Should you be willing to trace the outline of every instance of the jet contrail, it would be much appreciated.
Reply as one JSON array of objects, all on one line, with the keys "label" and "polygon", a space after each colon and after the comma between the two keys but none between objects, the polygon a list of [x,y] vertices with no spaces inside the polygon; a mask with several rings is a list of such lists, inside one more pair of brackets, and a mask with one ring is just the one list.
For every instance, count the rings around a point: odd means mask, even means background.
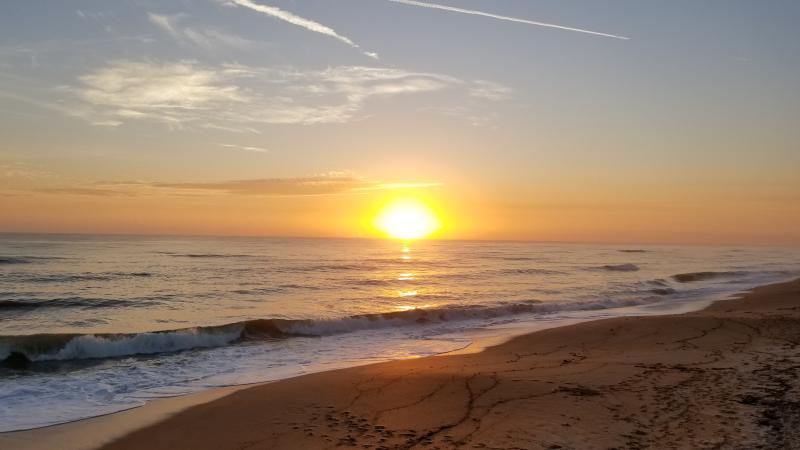
[{"label": "jet contrail", "polygon": [[339,34],[331,28],[314,21],[298,16],[290,12],[282,10],[280,8],[258,4],[250,0],[228,0],[227,4],[245,7],[264,14],[268,15],[314,32],[320,33],[334,38],[360,51],[364,54],[374,59],[378,58],[376,53],[363,51],[358,45],[348,38]]},{"label": "jet contrail", "polygon": [[487,17],[502,20],[532,25],[571,31],[612,38],[628,40],[628,37],[620,36],[583,29],[563,26],[554,24],[539,22],[523,19],[505,16],[474,10],[465,9],[449,6],[412,0],[387,0],[395,3],[441,10],[466,14]]}]

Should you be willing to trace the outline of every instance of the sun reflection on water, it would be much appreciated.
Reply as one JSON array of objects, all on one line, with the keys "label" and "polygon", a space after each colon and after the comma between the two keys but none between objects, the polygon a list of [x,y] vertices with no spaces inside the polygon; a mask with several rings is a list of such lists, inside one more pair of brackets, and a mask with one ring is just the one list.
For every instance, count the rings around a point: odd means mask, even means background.
[{"label": "sun reflection on water", "polygon": [[436,306],[431,304],[417,305],[411,305],[405,304],[403,305],[397,305],[395,308],[399,311],[409,311],[427,309],[432,308],[430,307]]}]

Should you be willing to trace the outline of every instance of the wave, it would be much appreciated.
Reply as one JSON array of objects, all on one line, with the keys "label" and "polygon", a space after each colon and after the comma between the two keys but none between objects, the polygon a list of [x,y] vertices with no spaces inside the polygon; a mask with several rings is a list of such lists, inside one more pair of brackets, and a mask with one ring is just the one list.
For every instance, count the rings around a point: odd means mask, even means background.
[{"label": "wave", "polygon": [[529,261],[537,259],[537,258],[529,256],[494,256],[496,257],[491,257],[492,259],[496,259],[508,261]]},{"label": "wave", "polygon": [[170,256],[174,257],[191,258],[249,258],[254,257],[253,255],[241,254],[226,254],[204,253],[180,253],[164,251],[158,251],[157,254],[161,254]]},{"label": "wave", "polygon": [[198,327],[174,330],[125,334],[47,334],[0,337],[0,365],[13,365],[22,366],[34,362],[111,358],[174,352],[194,349],[224,346],[244,341],[257,341],[306,337],[321,337],[360,331],[471,320],[483,320],[523,314],[543,314],[567,311],[594,310],[643,304],[657,301],[656,296],[643,296],[637,299],[612,300],[608,299],[577,303],[545,302],[533,300],[490,306],[447,305],[439,307],[357,315],[328,319],[290,319],[272,318],[251,320],[216,326]]},{"label": "wave", "polygon": [[692,272],[673,275],[671,278],[676,281],[682,283],[687,283],[720,278],[732,278],[746,275],[750,273],[746,271],[726,271],[722,272],[706,271],[702,271],[700,272]]},{"label": "wave", "polygon": [[642,249],[620,249],[617,251],[625,253],[644,253],[648,252],[648,250]]},{"label": "wave", "polygon": [[511,268],[507,269],[501,269],[497,271],[498,274],[503,275],[562,275],[565,273],[558,271],[545,269],[533,268]]},{"label": "wave", "polygon": [[42,283],[63,283],[89,281],[109,281],[121,278],[138,278],[151,277],[153,274],[149,272],[109,272],[105,273],[92,273],[70,274],[43,274],[29,277],[24,279],[25,282]]},{"label": "wave", "polygon": [[271,294],[283,292],[286,289],[279,287],[258,287],[260,288],[242,289],[238,289],[231,292],[240,295],[254,295]]},{"label": "wave", "polygon": [[654,294],[664,296],[673,294],[677,292],[675,289],[667,287],[663,287],[665,288],[653,288],[648,291]]},{"label": "wave", "polygon": [[95,308],[113,308],[139,306],[152,306],[153,302],[142,300],[137,301],[117,299],[96,299],[80,297],[68,297],[64,298],[42,299],[20,299],[0,300],[0,311],[7,310],[23,310],[45,308],[68,308],[72,307]]},{"label": "wave", "polygon": [[625,264],[609,265],[605,265],[599,268],[601,269],[611,271],[619,271],[626,272],[639,271],[641,268],[633,264],[627,263]]},{"label": "wave", "polygon": [[347,284],[359,286],[390,286],[400,284],[406,284],[417,281],[413,279],[404,280],[390,279],[349,279],[351,280],[346,280]]},{"label": "wave", "polygon": [[31,260],[27,258],[21,257],[0,257],[0,264],[26,264],[31,262]]},{"label": "wave", "polygon": [[0,265],[25,264],[32,263],[40,261],[58,259],[66,259],[59,257],[38,257],[28,256],[24,257],[18,256],[0,256]]},{"label": "wave", "polygon": [[0,363],[19,365],[34,362],[97,359],[173,352],[198,348],[223,346],[241,338],[241,326],[233,326],[194,328],[172,331],[129,334],[47,334],[6,337],[0,338]]},{"label": "wave", "polygon": [[327,272],[350,271],[372,271],[377,270],[381,267],[371,264],[349,264],[345,263],[339,264],[333,263],[335,264],[315,264],[302,266],[288,267],[280,267],[273,270],[277,272],[287,273],[304,272]]}]

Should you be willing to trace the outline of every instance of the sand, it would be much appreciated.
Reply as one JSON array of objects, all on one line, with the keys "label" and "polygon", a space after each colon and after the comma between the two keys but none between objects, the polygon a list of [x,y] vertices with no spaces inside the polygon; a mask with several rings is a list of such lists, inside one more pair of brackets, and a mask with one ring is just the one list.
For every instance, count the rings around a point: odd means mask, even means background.
[{"label": "sand", "polygon": [[555,449],[668,448],[800,448],[800,280],[758,288],[737,299],[718,302],[701,311],[677,315],[607,319],[536,332],[474,354],[451,355],[385,363],[314,374],[240,390],[218,399],[194,406],[109,443],[103,449],[203,449],[435,448]]}]

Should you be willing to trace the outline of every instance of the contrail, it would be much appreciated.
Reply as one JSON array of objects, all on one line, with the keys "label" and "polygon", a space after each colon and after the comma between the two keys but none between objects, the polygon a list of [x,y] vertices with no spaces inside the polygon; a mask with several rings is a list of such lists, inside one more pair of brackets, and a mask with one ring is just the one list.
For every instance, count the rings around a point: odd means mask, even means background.
[{"label": "contrail", "polygon": [[388,0],[388,1],[407,5],[416,6],[447,11],[480,16],[502,20],[532,25],[571,31],[600,36],[619,39],[628,40],[628,37],[621,36],[593,31],[584,29],[569,27],[553,24],[499,15],[475,10],[471,10],[431,3],[422,2],[413,0]]},{"label": "contrail", "polygon": [[331,28],[319,23],[296,15],[290,12],[282,10],[276,7],[262,5],[249,0],[228,0],[226,4],[245,7],[264,14],[268,15],[314,32],[320,33],[334,38],[360,51],[364,54],[374,59],[378,59],[378,55],[373,52],[367,52],[361,49],[361,47],[348,38],[339,34]]}]

